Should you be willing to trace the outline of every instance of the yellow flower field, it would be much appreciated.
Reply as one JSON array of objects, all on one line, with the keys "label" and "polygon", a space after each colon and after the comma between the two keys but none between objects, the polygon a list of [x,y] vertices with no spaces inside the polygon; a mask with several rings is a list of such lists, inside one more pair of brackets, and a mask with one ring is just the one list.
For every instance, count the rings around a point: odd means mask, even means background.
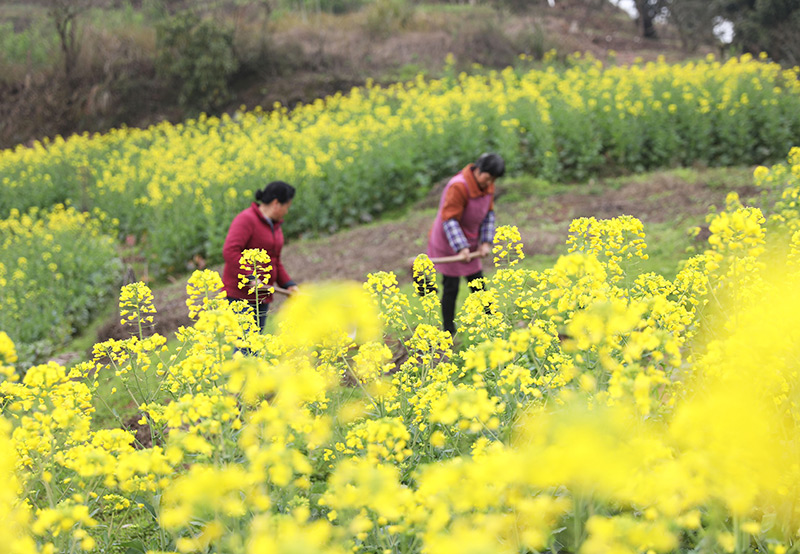
[{"label": "yellow flower field", "polygon": [[388,210],[407,205],[424,194],[432,183],[452,174],[484,150],[502,151],[510,172],[523,172],[552,181],[583,179],[589,176],[701,163],[710,165],[757,164],[782,160],[800,133],[800,68],[788,69],[747,55],[721,62],[713,58],[676,65],[662,61],[624,66],[604,65],[596,60],[573,56],[567,67],[512,68],[472,75],[452,73],[448,78],[427,81],[422,78],[382,88],[372,84],[289,110],[283,106],[216,117],[204,116],[179,124],[162,123],[147,129],[119,129],[101,136],[72,136],[0,152],[0,218],[35,207],[45,210],[68,200],[81,209],[98,209],[119,225],[109,232],[138,237],[154,271],[164,274],[182,269],[197,254],[218,263],[225,232],[232,217],[252,200],[253,191],[270,180],[282,179],[298,187],[294,216],[286,225],[287,234],[324,233],[369,221]]},{"label": "yellow flower field", "polygon": [[[469,75],[449,70],[449,77],[379,87],[373,84],[290,110],[281,106],[172,124],[164,123],[145,129],[118,129],[104,135],[60,137],[0,153],[0,294],[6,300],[0,308],[0,327],[12,334],[26,363],[42,360],[90,321],[108,293],[108,284],[119,282],[120,267],[112,250],[115,242],[132,241],[155,279],[181,272],[199,256],[210,264],[219,263],[229,221],[252,200],[255,189],[276,178],[288,181],[299,189],[293,212],[284,229],[288,235],[325,233],[369,221],[388,210],[406,207],[485,149],[502,152],[510,170],[554,182],[673,166],[773,163],[784,157],[800,135],[800,68],[787,69],[747,55],[721,62],[712,57],[679,65],[660,61],[617,67],[575,54],[564,68],[553,65],[526,69],[529,60],[521,60],[520,67]],[[74,231],[51,233],[41,225],[54,227],[76,226]],[[71,267],[72,278],[64,278],[63,266]]]},{"label": "yellow flower field", "polygon": [[[709,250],[686,260],[676,278],[630,273],[631,263],[647,255],[646,229],[633,218],[575,220],[565,240],[570,251],[545,271],[519,270],[519,233],[512,227],[499,228],[494,253],[497,270],[456,316],[464,338],[458,348],[440,328],[438,299],[432,293],[413,299],[400,292],[393,273],[372,274],[365,284],[346,283],[306,288],[280,311],[276,334],[256,335],[252,320],[220,299],[220,275],[207,270],[194,273],[187,286],[194,325],[181,331],[179,351],[165,354],[163,337],[142,337],[139,326],[157,309],[141,282],[123,288],[121,308],[132,338],[95,345],[95,358],[68,371],[54,363],[36,366],[16,380],[14,344],[0,332],[0,360],[3,365],[0,470],[7,486],[0,498],[3,535],[12,552],[178,552],[182,553],[345,552],[495,553],[510,552],[634,553],[639,552],[793,552],[799,547],[800,425],[797,348],[800,343],[800,222],[796,200],[800,190],[800,148],[791,149],[787,164],[757,168],[754,178],[767,194],[761,208],[745,206],[732,194],[724,210],[709,215]],[[143,449],[128,430],[96,428],[91,424],[99,379],[113,371],[152,432],[153,444]],[[409,356],[394,370],[385,337],[401,339]],[[430,261],[423,257],[414,264],[418,275],[431,274]],[[143,532],[123,544],[118,537],[131,532],[131,520]]]}]

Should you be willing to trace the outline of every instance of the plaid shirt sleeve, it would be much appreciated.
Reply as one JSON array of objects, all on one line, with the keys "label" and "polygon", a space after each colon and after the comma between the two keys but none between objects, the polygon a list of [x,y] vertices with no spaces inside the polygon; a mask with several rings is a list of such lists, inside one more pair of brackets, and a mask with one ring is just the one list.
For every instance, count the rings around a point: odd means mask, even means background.
[{"label": "plaid shirt sleeve", "polygon": [[443,223],[443,226],[447,240],[451,247],[456,252],[469,247],[469,245],[465,235],[459,223],[456,219],[449,219]]},{"label": "plaid shirt sleeve", "polygon": [[492,244],[494,240],[496,221],[494,210],[490,210],[480,226],[480,242]]}]

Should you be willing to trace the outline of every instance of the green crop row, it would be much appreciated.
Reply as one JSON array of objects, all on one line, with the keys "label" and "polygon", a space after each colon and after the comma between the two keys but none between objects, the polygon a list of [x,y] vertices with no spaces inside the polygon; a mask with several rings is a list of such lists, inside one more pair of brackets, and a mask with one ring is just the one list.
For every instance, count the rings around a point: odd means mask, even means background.
[{"label": "green crop row", "polygon": [[507,70],[478,75],[456,75],[433,81],[418,80],[389,87],[368,86],[290,110],[277,106],[271,113],[259,110],[219,118],[203,116],[182,124],[161,124],[145,130],[123,129],[100,136],[76,136],[0,152],[0,218],[14,209],[44,208],[68,200],[81,209],[99,209],[120,221],[120,234],[139,236],[152,266],[165,273],[184,268],[187,261],[199,254],[215,262],[221,260],[221,247],[231,218],[252,201],[254,190],[277,178],[298,186],[298,194],[285,229],[288,234],[325,233],[364,222],[389,209],[406,205],[426,192],[434,182],[453,173],[484,151],[493,150],[505,156],[511,173],[523,171],[550,180],[582,179],[597,172],[614,173],[697,163],[719,165],[760,163],[781,158],[800,137],[800,84],[798,72],[746,56],[721,63],[713,59],[676,65],[660,62],[641,65],[605,67],[598,61],[576,59],[570,69]]},{"label": "green crop row", "polygon": [[0,326],[18,346],[21,366],[45,359],[74,334],[85,326],[110,297],[120,280],[121,264],[117,256],[114,238],[101,231],[102,214],[81,213],[73,208],[60,205],[49,211],[32,210],[27,214],[14,213],[0,224]]}]

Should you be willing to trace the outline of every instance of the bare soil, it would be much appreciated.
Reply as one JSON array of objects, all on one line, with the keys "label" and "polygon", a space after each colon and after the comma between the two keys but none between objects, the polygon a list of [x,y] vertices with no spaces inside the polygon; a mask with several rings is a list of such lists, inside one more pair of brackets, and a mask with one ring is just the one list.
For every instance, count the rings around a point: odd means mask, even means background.
[{"label": "bare soil", "polygon": [[[497,203],[498,225],[511,224],[520,228],[526,256],[555,256],[563,253],[569,224],[574,218],[591,216],[602,219],[625,215],[637,217],[646,225],[652,223],[701,224],[710,207],[723,205],[729,191],[736,190],[743,199],[756,196],[754,186],[720,183],[718,172],[713,178],[703,179],[704,172],[699,171],[700,178],[689,182],[670,173],[654,173],[640,180],[631,180],[616,188],[608,183],[576,185],[571,190],[543,198],[541,203],[526,201],[521,203],[503,200],[519,185],[511,179],[497,186]],[[428,232],[445,182],[441,182],[401,219],[358,227],[319,239],[288,241],[283,250],[282,260],[290,274],[299,284],[335,280],[351,280],[363,282],[368,274],[379,271],[395,272],[400,283],[411,282],[410,259],[425,252]],[[185,277],[171,285],[154,289],[154,301],[157,311],[153,331],[167,336],[182,325],[191,325],[186,306]],[[99,329],[97,340],[130,337],[130,330],[119,325],[119,318],[116,314]],[[285,297],[277,295],[271,310],[279,309]],[[211,269],[222,272],[222,265]],[[701,235],[698,240],[705,240],[708,235]]]}]

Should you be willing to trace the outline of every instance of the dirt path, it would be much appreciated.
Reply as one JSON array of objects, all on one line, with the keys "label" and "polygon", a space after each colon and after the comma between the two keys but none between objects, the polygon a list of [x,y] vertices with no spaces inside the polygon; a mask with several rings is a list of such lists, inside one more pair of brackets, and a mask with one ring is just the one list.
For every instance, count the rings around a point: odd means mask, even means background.
[{"label": "dirt path", "polygon": [[[582,187],[546,198],[536,207],[529,201],[519,203],[503,200],[518,185],[511,181],[498,187],[497,202],[498,225],[511,224],[520,228],[526,255],[557,255],[566,242],[568,225],[574,218],[595,216],[598,220],[631,214],[646,223],[661,223],[704,216],[712,205],[721,205],[730,190],[737,190],[743,198],[755,195],[756,189],[750,185],[727,187],[719,182],[719,174],[715,171],[713,180],[700,179],[690,182],[666,173],[652,175],[646,180],[632,181],[616,189],[598,186],[591,190]],[[319,240],[286,244],[283,255],[293,277],[300,282],[348,279],[363,281],[368,273],[379,271],[394,271],[401,282],[411,281],[407,259],[425,251],[428,231],[434,217],[439,195],[444,183],[440,184],[402,220],[350,229]]]},{"label": "dirt path", "polygon": [[[599,184],[594,187],[576,185],[574,190],[547,197],[537,204],[528,200],[519,202],[510,201],[517,184],[511,179],[499,186],[497,204],[498,224],[514,224],[520,229],[527,256],[556,255],[563,251],[569,224],[574,218],[594,216],[599,219],[631,214],[646,223],[661,223],[694,219],[699,223],[712,205],[721,206],[729,190],[737,190],[742,198],[753,197],[756,192],[754,187],[741,183],[741,172],[732,175],[729,183],[723,170],[696,173],[700,176],[690,181],[677,177],[672,173],[656,173],[642,180],[633,180],[617,188]],[[434,216],[443,182],[401,220],[373,224],[347,230],[319,239],[287,242],[283,252],[283,260],[292,277],[300,283],[340,280],[364,281],[368,273],[379,271],[393,271],[402,284],[411,281],[408,259],[425,251],[428,231]],[[165,336],[182,325],[191,325],[186,309],[185,278],[180,278],[174,284],[154,291],[157,313],[155,330]],[[113,317],[98,332],[98,341],[110,338],[125,338],[129,334],[118,325],[118,317]],[[273,307],[278,310],[283,298],[277,297]],[[222,266],[212,268],[221,272]]]}]

